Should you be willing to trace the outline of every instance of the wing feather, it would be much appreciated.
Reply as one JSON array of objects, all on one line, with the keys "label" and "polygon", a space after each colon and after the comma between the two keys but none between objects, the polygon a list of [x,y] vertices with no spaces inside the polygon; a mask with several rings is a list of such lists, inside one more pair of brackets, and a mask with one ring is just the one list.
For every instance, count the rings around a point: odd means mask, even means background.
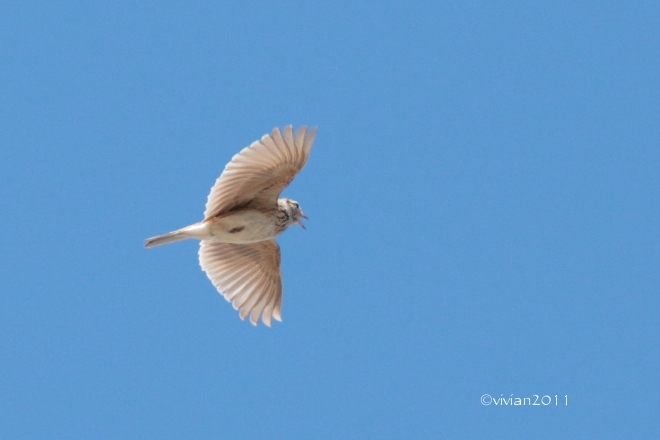
[{"label": "wing feather", "polygon": [[269,134],[254,142],[234,156],[215,183],[209,194],[204,215],[205,219],[223,215],[237,207],[246,207],[271,209],[275,207],[280,193],[306,164],[316,132],[315,128],[300,127],[294,135],[292,126],[286,126],[283,135],[277,127]]},{"label": "wing feather", "polygon": [[[268,292],[264,291],[259,299],[255,304],[250,313],[250,321],[253,325],[257,324],[260,316],[261,316],[264,309],[269,298]],[[265,321],[262,317],[262,320],[265,324]]]},{"label": "wing feather", "polygon": [[266,326],[271,326],[272,316],[272,312],[274,304],[275,297],[273,292],[271,280],[268,280],[266,289],[268,290],[269,294],[267,300],[267,302],[262,314],[262,320]]},{"label": "wing feather", "polygon": [[298,149],[293,138],[293,131],[291,126],[286,126],[284,132],[284,142],[288,145],[289,149],[295,153],[295,157],[294,159],[296,163],[299,163],[302,152],[298,150]]},{"label": "wing feather", "polygon": [[285,143],[281,134],[280,130],[276,128],[272,131],[271,137],[276,146],[278,150],[283,152],[285,160],[289,163],[294,163],[293,157],[291,152],[288,147]]},{"label": "wing feather", "polygon": [[270,326],[272,317],[281,321],[280,311],[282,298],[282,284],[280,268],[281,257],[278,244],[273,240],[247,244],[234,244],[203,240],[200,245],[199,255],[200,265],[218,291],[239,311],[239,315],[243,320],[249,315],[251,324],[257,325],[260,317],[264,324]]},{"label": "wing feather", "polygon": [[249,281],[245,283],[245,287],[241,293],[237,295],[233,303],[235,308],[241,311],[240,315],[243,320],[245,318],[244,313],[244,309],[250,308],[259,298],[262,292],[257,289],[260,287],[261,281],[264,275],[260,273],[256,273]]},{"label": "wing feather", "polygon": [[261,283],[261,280],[259,280],[258,284],[255,284],[249,297],[245,300],[243,305],[240,306],[240,314],[241,319],[245,319],[256,305],[262,298],[266,293],[261,290],[257,290]]},{"label": "wing feather", "polygon": [[282,287],[280,282],[280,285],[274,287],[276,292],[276,297],[275,295],[274,301],[273,318],[281,322],[282,320],[281,316],[282,294]]}]

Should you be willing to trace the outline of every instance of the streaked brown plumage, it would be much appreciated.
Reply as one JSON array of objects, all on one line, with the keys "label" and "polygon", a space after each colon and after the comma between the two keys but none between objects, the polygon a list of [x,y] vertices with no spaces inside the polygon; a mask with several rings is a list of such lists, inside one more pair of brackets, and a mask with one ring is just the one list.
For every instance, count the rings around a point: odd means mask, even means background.
[{"label": "streaked brown plumage", "polygon": [[203,221],[169,233],[147,239],[144,247],[152,247],[189,238],[200,239],[199,261],[202,268],[219,292],[239,310],[241,319],[250,316],[250,322],[256,326],[260,317],[267,326],[271,326],[271,318],[281,321],[282,285],[280,266],[280,249],[274,238],[294,223],[304,227],[300,219],[306,218],[297,202],[290,199],[278,198],[280,193],[306,164],[316,132],[315,128],[300,127],[294,135],[292,126],[286,126],[283,133],[277,128],[234,156],[215,183],[209,194]]}]

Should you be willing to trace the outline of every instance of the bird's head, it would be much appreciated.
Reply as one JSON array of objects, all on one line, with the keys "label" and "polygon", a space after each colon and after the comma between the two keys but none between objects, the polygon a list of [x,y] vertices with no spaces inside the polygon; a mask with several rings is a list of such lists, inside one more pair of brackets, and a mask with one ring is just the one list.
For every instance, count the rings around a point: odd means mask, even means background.
[{"label": "bird's head", "polygon": [[291,199],[286,198],[278,199],[278,204],[281,210],[287,213],[287,216],[291,224],[297,224],[304,229],[306,229],[304,225],[301,220],[301,218],[309,218],[305,215],[297,202]]}]

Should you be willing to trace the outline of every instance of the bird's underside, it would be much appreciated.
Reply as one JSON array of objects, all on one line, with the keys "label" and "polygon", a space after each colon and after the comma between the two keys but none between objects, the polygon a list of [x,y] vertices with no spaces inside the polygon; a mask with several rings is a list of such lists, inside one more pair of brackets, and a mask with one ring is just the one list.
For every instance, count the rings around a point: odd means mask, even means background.
[{"label": "bird's underside", "polygon": [[278,199],[280,193],[304,166],[308,158],[316,131],[302,126],[294,135],[292,126],[286,126],[283,133],[277,128],[234,156],[214,185],[208,197],[203,221],[172,232],[148,239],[144,246],[151,247],[188,238],[200,239],[199,261],[202,268],[218,291],[239,311],[239,316],[244,320],[248,315],[252,324],[256,325],[260,319],[269,327],[272,319],[281,320],[282,287],[279,246],[273,239],[294,222],[301,225],[300,217],[305,218],[297,202],[287,199]]},{"label": "bird's underside", "polygon": [[275,204],[269,211],[262,211],[255,209],[243,209],[220,216],[214,218],[205,223],[209,225],[209,231],[213,238],[217,241],[228,243],[251,243],[263,241],[275,238],[282,231],[278,231],[277,223],[272,221],[273,215],[277,215],[277,205]]}]

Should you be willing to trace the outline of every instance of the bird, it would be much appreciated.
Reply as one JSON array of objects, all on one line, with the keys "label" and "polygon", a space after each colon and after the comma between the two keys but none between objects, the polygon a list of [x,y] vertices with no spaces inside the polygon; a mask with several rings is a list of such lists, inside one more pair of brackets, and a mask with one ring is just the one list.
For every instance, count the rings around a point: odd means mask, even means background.
[{"label": "bird", "polygon": [[317,128],[299,127],[294,134],[293,128],[290,124],[281,131],[276,128],[233,156],[213,186],[208,197],[202,221],[168,233],[149,238],[145,242],[144,247],[149,248],[192,238],[200,240],[199,261],[201,267],[220,294],[238,310],[242,321],[248,316],[251,323],[256,326],[260,320],[270,328],[272,319],[282,322],[281,313],[283,289],[280,265],[281,261],[280,247],[274,239],[291,225],[296,224],[306,229],[301,219],[307,219],[298,202],[288,198],[279,198],[281,191],[288,185],[307,163]]}]

